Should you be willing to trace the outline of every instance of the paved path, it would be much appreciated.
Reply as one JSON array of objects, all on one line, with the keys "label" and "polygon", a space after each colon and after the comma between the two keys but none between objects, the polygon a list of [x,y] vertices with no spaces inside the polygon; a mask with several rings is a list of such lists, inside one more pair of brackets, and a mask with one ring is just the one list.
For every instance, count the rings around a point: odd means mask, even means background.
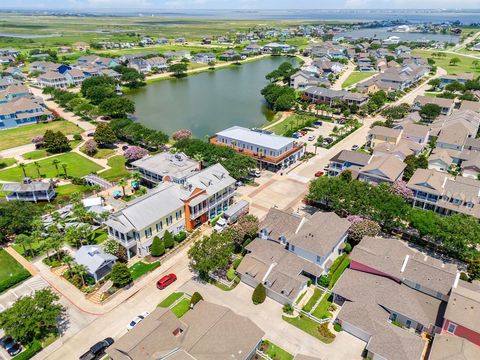
[{"label": "paved path", "polygon": [[356,66],[353,62],[349,62],[344,70],[339,77],[331,87],[334,90],[342,90],[342,86],[345,81],[354,71],[356,67]]}]

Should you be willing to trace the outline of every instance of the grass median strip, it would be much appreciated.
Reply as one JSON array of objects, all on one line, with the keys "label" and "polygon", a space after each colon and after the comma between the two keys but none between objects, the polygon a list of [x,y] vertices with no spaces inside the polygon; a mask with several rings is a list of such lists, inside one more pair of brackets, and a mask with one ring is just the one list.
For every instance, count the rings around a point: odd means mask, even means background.
[{"label": "grass median strip", "polygon": [[177,318],[181,318],[185,313],[187,313],[190,308],[190,299],[186,298],[184,298],[177,304],[172,308],[172,312],[174,313]]}]

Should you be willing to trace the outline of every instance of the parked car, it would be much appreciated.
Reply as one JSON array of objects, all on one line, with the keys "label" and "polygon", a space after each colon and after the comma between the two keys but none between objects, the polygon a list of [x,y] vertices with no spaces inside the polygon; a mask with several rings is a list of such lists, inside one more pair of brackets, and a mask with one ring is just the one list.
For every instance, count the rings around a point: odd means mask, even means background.
[{"label": "parked car", "polygon": [[94,135],[94,133],[88,133],[87,136],[89,137],[93,137]]},{"label": "parked car", "polygon": [[249,175],[253,177],[256,177],[257,178],[261,176],[261,174],[259,170],[257,169],[253,169],[255,170],[250,170]]},{"label": "parked car", "polygon": [[123,147],[122,145],[122,150],[125,151],[130,147],[126,145],[124,145]]},{"label": "parked car", "polygon": [[10,336],[4,336],[0,341],[0,345],[7,351],[10,356],[14,356],[20,353],[23,347]]},{"label": "parked car", "polygon": [[324,172],[322,171],[319,171],[315,172],[314,176],[316,177],[320,177],[324,175]]},{"label": "parked car", "polygon": [[235,184],[236,187],[244,186],[244,183],[241,181],[236,181]]},{"label": "parked car", "polygon": [[298,133],[294,133],[293,135],[292,133],[292,137],[296,139],[300,138],[302,136]]},{"label": "parked car", "polygon": [[355,151],[359,149],[359,145],[356,144],[352,146],[351,149],[353,151]]},{"label": "parked car", "polygon": [[322,126],[323,124],[323,122],[321,121],[316,121],[315,120],[314,125],[318,126]]},{"label": "parked car", "polygon": [[329,144],[331,144],[333,142],[333,138],[329,137],[325,137],[327,138],[324,138],[324,143]]},{"label": "parked car", "polygon": [[114,340],[110,337],[108,337],[103,340],[98,342],[95,344],[85,353],[78,359],[83,360],[92,360],[96,359],[102,355],[103,355],[106,349],[114,343]]},{"label": "parked car", "polygon": [[133,329],[138,323],[145,319],[149,314],[149,312],[143,312],[143,313],[134,318],[128,325],[127,328],[128,331]]},{"label": "parked car", "polygon": [[173,274],[166,275],[159,280],[158,280],[157,284],[157,288],[161,290],[165,289],[168,286],[172,283],[177,280],[177,279],[176,275],[172,273]]},{"label": "parked car", "polygon": [[312,141],[316,138],[315,137],[314,135],[310,135],[308,138],[308,141]]},{"label": "parked car", "polygon": [[220,233],[226,228],[227,224],[227,223],[226,219],[222,217],[223,218],[219,218],[214,227],[214,230],[219,233]]}]

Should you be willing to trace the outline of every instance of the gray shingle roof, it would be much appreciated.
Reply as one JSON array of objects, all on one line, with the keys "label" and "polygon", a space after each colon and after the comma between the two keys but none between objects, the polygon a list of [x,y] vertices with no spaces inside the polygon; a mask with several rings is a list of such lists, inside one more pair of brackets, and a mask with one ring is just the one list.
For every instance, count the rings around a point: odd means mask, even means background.
[{"label": "gray shingle roof", "polygon": [[452,289],[452,293],[450,296],[447,308],[445,314],[445,318],[454,322],[455,323],[465,327],[477,333],[480,333],[480,285],[472,283],[470,283],[460,280],[457,287]]},{"label": "gray shingle roof", "polygon": [[110,261],[114,261],[118,258],[113,255],[104,252],[100,246],[96,245],[88,245],[80,247],[76,253],[74,258],[76,263],[86,266],[90,273],[94,273],[100,269],[104,264],[106,262]]},{"label": "gray shingle roof", "polygon": [[429,357],[429,360],[476,360],[480,359],[480,347],[463,338],[454,335],[442,334],[436,334],[434,338]]}]

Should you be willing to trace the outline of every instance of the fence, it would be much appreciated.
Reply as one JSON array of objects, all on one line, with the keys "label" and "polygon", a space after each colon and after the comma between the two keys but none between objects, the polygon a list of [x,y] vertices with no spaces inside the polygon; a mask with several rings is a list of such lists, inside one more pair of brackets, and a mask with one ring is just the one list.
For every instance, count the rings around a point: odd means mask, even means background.
[{"label": "fence", "polygon": [[327,323],[328,322],[332,320],[332,318],[331,317],[323,319],[319,319],[313,315],[296,306],[294,306],[294,309],[299,312],[299,313],[316,322],[319,324]]},{"label": "fence", "polygon": [[217,276],[212,272],[209,272],[208,275],[213,279],[226,286],[230,288],[234,286],[237,277],[235,277],[232,281],[228,281]]}]

